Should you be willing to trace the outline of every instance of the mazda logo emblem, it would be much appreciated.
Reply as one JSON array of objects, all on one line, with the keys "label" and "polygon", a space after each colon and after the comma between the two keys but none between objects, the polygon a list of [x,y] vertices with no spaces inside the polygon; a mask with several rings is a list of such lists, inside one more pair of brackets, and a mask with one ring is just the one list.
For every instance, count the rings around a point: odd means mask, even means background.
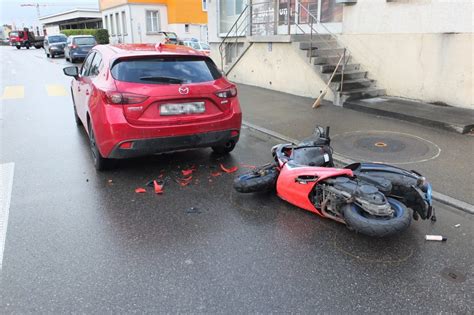
[{"label": "mazda logo emblem", "polygon": [[184,95],[189,93],[189,88],[187,87],[179,87],[179,90],[178,88],[179,93]]}]

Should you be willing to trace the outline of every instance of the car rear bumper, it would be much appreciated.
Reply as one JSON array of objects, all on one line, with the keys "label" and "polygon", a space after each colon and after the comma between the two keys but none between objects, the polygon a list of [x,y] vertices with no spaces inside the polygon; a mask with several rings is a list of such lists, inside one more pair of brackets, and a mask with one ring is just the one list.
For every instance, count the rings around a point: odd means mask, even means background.
[{"label": "car rear bumper", "polygon": [[[218,146],[223,146],[231,142],[237,143],[239,139],[240,130],[234,130],[216,131],[196,134],[181,136],[164,137],[145,139],[131,140],[123,141],[115,146],[107,158],[121,159],[142,156],[184,149],[198,148]],[[127,149],[119,148],[123,142],[133,142],[131,148]]]},{"label": "car rear bumper", "polygon": [[83,59],[87,56],[88,52],[83,52],[71,51],[70,54],[71,57],[74,58],[79,59]]}]

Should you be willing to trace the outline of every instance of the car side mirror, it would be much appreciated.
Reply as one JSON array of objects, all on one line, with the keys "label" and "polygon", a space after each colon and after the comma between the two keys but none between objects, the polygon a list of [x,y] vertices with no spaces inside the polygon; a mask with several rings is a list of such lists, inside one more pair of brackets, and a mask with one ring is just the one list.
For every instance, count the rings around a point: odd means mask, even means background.
[{"label": "car side mirror", "polygon": [[71,67],[67,67],[63,68],[63,71],[66,76],[71,76],[75,78],[77,80],[79,77],[79,70],[77,66],[69,66]]}]

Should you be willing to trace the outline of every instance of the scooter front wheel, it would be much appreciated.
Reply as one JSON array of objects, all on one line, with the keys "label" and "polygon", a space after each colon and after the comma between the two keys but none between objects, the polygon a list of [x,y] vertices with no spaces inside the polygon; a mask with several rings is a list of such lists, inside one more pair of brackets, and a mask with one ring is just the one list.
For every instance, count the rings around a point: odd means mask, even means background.
[{"label": "scooter front wheel", "polygon": [[359,233],[374,237],[384,237],[400,233],[408,228],[411,223],[412,214],[410,209],[407,208],[404,204],[393,198],[388,198],[388,201],[394,211],[393,217],[379,217],[371,215],[366,212],[357,205],[353,203],[346,205],[343,209],[344,218],[349,228]]},{"label": "scooter front wheel", "polygon": [[278,176],[278,169],[274,166],[267,166],[267,167],[254,170],[254,171],[241,175],[234,180],[234,189],[241,193],[251,193],[271,190],[275,187]]}]

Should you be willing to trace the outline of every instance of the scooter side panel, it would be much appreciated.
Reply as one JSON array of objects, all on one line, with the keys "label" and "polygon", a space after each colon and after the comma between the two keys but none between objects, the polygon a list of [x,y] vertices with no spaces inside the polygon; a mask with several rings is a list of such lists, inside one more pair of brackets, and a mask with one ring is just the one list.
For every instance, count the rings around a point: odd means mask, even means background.
[{"label": "scooter side panel", "polygon": [[[314,206],[309,197],[310,194],[316,184],[329,177],[342,176],[347,176],[352,177],[353,175],[352,171],[348,169],[344,169],[320,167],[312,167],[302,166],[292,167],[285,164],[281,170],[277,182],[277,195],[282,199],[296,206],[323,216],[319,210]],[[317,176],[317,180],[315,182],[301,183],[296,180],[301,176]]]}]

